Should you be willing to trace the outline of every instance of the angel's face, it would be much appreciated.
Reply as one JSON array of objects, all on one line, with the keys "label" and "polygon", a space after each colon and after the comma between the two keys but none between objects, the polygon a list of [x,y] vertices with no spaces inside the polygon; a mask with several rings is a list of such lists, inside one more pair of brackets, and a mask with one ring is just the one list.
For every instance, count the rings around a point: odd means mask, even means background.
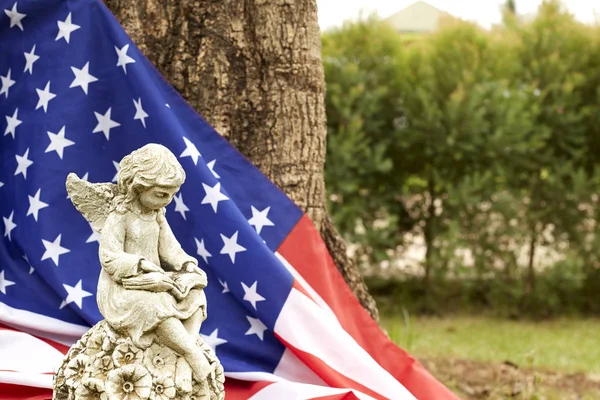
[{"label": "angel's face", "polygon": [[179,188],[178,186],[174,187],[156,186],[141,193],[138,199],[141,205],[146,208],[152,210],[157,210],[166,206],[171,202],[174,195],[178,192]]}]

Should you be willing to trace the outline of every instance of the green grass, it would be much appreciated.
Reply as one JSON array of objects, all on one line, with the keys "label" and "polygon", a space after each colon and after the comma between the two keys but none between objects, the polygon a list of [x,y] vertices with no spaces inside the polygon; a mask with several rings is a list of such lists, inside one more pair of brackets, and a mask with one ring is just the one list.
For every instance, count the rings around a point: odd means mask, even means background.
[{"label": "green grass", "polygon": [[499,362],[510,361],[522,367],[531,367],[567,373],[586,372],[600,375],[600,319],[594,320],[563,319],[543,322],[527,322],[478,317],[424,318],[426,317],[382,316],[382,324],[396,343],[408,351],[419,357],[452,357],[490,362]]}]

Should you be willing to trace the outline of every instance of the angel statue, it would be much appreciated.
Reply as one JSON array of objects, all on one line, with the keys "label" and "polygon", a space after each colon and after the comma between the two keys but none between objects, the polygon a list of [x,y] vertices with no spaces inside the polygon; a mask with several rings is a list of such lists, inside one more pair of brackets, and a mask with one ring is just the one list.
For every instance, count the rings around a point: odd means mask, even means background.
[{"label": "angel statue", "polygon": [[204,288],[207,284],[206,274],[199,268],[197,260],[186,253],[175,237],[165,217],[165,209],[184,182],[186,173],[172,152],[160,144],[147,144],[122,159],[116,183],[88,183],[72,173],[68,175],[66,185],[69,196],[77,209],[101,235],[99,250],[101,269],[97,291],[97,302],[104,319],[84,335],[71,349],[55,377],[54,400],[96,398],[137,400],[154,399],[168,400],[172,398],[223,399],[223,370],[214,352],[199,336],[200,326],[207,316]]}]

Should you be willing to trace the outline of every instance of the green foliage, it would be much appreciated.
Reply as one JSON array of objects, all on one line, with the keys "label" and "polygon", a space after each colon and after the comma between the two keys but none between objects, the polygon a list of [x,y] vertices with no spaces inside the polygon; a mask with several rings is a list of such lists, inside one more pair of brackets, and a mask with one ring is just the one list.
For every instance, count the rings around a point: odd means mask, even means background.
[{"label": "green foliage", "polygon": [[[505,16],[505,24],[489,32],[463,21],[449,21],[436,33],[409,40],[372,16],[323,34],[323,56],[327,85],[328,136],[326,174],[330,210],[341,232],[358,248],[359,261],[371,270],[392,263],[414,238],[422,238],[426,250],[420,273],[425,288],[434,288],[439,281],[463,279],[468,295],[493,303],[503,302],[511,312],[538,310],[541,315],[576,310],[600,314],[597,298],[600,288],[600,167],[600,123],[600,29],[579,23],[561,8],[559,1],[545,1],[540,7],[538,17],[530,23],[519,22],[517,16]],[[455,296],[452,290],[443,295]]]},{"label": "green foliage", "polygon": [[[354,242],[366,245],[375,260],[387,257],[382,251],[393,246],[397,238],[398,210],[396,186],[401,180],[390,182],[389,178],[392,171],[392,161],[388,153],[389,148],[393,146],[395,125],[404,118],[399,102],[398,72],[402,70],[402,42],[394,30],[371,18],[354,24],[346,24],[340,29],[329,31],[323,38],[324,63],[327,86],[328,129],[326,179],[330,189],[329,206],[338,227]],[[377,220],[386,220],[385,227],[377,228]],[[357,233],[357,228],[370,234]]]}]

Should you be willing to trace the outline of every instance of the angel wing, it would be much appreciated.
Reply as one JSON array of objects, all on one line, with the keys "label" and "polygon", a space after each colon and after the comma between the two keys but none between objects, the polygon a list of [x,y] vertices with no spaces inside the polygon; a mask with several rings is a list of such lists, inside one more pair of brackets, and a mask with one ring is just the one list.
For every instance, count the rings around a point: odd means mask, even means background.
[{"label": "angel wing", "polygon": [[109,214],[112,210],[113,199],[117,193],[117,185],[110,183],[90,183],[78,177],[75,173],[71,173],[67,176],[66,183],[66,188],[72,202],[76,208],[86,219],[97,232],[101,232],[103,226]]}]

